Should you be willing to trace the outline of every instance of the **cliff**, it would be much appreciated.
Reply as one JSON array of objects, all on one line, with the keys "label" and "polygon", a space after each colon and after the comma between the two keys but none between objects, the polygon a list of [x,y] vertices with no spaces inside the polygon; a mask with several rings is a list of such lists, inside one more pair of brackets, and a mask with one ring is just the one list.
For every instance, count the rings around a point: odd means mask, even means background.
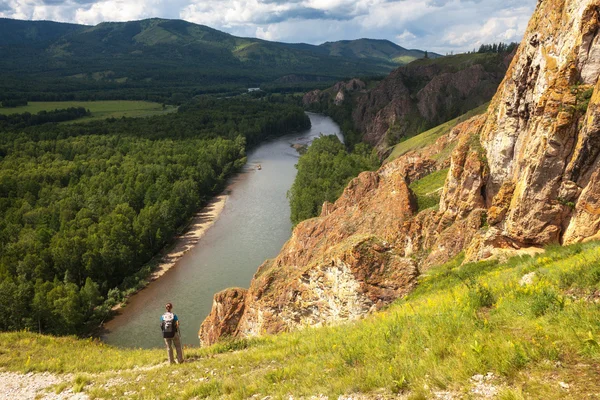
[{"label": "cliff", "polygon": [[412,136],[424,127],[433,127],[462,114],[490,100],[496,91],[506,71],[512,55],[490,54],[465,54],[434,60],[420,60],[394,71],[367,95],[359,98],[352,114],[353,123],[363,134],[364,140],[380,149],[384,149],[408,136]]},{"label": "cliff", "polygon": [[367,91],[364,82],[355,79],[348,82],[340,82],[333,87],[323,91],[317,90],[307,93],[302,100],[306,107],[342,106],[345,102],[351,103],[351,111],[349,116],[354,126],[361,134],[363,140],[378,148],[382,154],[392,145],[427,128],[441,124],[489,101],[496,91],[514,54],[487,54],[464,54],[436,59],[422,59],[397,69],[371,89]]},{"label": "cliff", "polygon": [[[352,181],[335,204],[326,204],[320,217],[299,224],[277,258],[265,262],[259,269],[247,291],[237,291],[233,304],[220,301],[232,297],[227,291],[217,295],[211,316],[202,324],[199,335],[202,344],[209,344],[224,336],[247,337],[354,319],[388,304],[412,289],[418,275],[431,266],[443,263],[465,250],[467,261],[535,251],[550,243],[570,244],[600,237],[600,95],[598,77],[600,73],[599,0],[555,0],[539,2],[523,41],[486,113],[462,123],[424,148],[408,152],[374,172],[364,173]],[[440,194],[439,206],[419,212],[419,200],[410,187],[434,171],[443,171],[448,172]],[[230,322],[214,329],[219,315],[227,315]]]}]

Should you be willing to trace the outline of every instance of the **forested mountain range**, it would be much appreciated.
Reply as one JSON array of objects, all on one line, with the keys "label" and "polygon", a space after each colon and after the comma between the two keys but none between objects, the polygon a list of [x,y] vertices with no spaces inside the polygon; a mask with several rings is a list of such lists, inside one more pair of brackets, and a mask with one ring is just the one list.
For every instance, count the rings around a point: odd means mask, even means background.
[{"label": "forested mountain range", "polygon": [[208,27],[179,20],[152,19],[118,23],[108,22],[93,26],[67,24],[45,21],[27,21],[0,19],[0,94],[4,99],[25,98],[32,100],[97,99],[130,98],[167,101],[209,92],[224,92],[267,84],[288,86],[301,84],[314,86],[316,82],[331,82],[351,76],[386,74],[400,63],[424,56],[424,52],[408,51],[388,41],[367,40],[327,43],[320,46],[280,43],[251,38],[240,38]]}]

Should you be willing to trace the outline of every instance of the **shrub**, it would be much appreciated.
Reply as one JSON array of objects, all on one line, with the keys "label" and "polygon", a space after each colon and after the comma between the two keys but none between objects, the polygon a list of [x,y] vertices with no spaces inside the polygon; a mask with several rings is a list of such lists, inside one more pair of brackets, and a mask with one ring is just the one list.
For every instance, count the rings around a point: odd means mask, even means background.
[{"label": "shrub", "polygon": [[538,317],[542,316],[551,311],[558,311],[564,309],[565,301],[564,297],[560,296],[552,289],[544,288],[543,290],[534,294],[531,304],[531,310],[534,316]]},{"label": "shrub", "polygon": [[476,285],[469,290],[469,299],[472,306],[476,308],[486,307],[487,308],[493,307],[496,302],[496,298],[492,292],[489,288],[481,284],[477,283]]}]

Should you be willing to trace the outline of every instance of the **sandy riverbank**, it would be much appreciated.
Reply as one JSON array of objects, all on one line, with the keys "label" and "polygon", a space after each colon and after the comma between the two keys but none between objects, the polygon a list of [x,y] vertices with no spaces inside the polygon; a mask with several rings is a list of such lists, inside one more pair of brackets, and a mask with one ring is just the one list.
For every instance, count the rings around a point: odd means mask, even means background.
[{"label": "sandy riverbank", "polygon": [[149,276],[149,281],[154,281],[163,275],[171,268],[176,265],[177,262],[183,255],[194,247],[218,218],[224,208],[228,195],[222,194],[213,199],[201,210],[194,216],[185,233],[175,238],[175,244],[167,253],[163,255],[156,270]]},{"label": "sandy riverbank", "polygon": [[[148,277],[148,283],[155,281],[176,265],[179,260],[199,242],[206,232],[216,221],[223,210],[228,197],[225,193],[213,198],[207,205],[194,215],[191,221],[183,234],[174,238],[174,245],[167,250],[161,255],[157,266],[153,273]],[[117,311],[123,307],[123,302],[113,307],[112,311]]]}]

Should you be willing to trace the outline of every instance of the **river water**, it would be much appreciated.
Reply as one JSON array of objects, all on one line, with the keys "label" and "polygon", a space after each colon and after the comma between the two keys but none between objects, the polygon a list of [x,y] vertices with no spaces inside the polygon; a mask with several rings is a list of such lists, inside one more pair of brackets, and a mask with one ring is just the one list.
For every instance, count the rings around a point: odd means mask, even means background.
[{"label": "river water", "polygon": [[[267,259],[275,257],[291,234],[290,211],[286,194],[292,184],[297,172],[295,168],[299,155],[291,144],[308,144],[321,134],[335,134],[343,141],[338,125],[328,117],[309,113],[312,125],[310,130],[273,139],[263,143],[248,154],[248,161],[243,171],[233,178],[227,189],[228,198],[221,215],[194,248],[185,254],[171,270],[130,299],[128,304],[117,317],[106,324],[107,333],[102,337],[105,342],[118,346],[147,348],[164,346],[158,321],[164,310],[164,304],[172,302],[180,321],[183,344],[198,345],[197,333],[201,323],[211,310],[213,295],[228,287],[248,287],[252,277],[260,264]],[[257,171],[258,163],[263,167]]]}]

